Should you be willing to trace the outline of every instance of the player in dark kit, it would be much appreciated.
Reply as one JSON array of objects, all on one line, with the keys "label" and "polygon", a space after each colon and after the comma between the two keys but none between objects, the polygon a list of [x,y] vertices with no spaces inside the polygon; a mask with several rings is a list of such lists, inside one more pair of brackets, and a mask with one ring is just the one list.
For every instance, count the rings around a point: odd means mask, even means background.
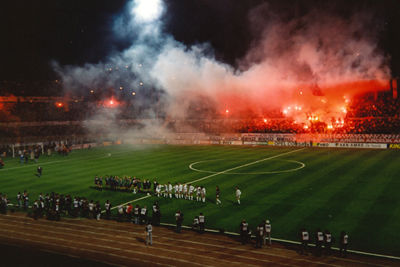
[{"label": "player in dark kit", "polygon": [[217,205],[221,204],[220,197],[220,190],[218,186],[216,186],[216,203]]},{"label": "player in dark kit", "polygon": [[42,168],[43,167],[39,166],[37,168],[37,176],[40,177],[41,177],[42,173]]}]

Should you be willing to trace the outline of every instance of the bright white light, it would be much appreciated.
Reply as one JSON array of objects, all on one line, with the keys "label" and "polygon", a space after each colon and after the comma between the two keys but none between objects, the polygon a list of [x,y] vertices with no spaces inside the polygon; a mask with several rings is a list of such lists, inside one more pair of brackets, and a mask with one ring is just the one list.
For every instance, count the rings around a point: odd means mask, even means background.
[{"label": "bright white light", "polygon": [[162,0],[135,0],[132,12],[134,14],[135,18],[138,22],[142,22],[146,23],[154,21],[158,19],[161,15],[163,11],[163,9]]}]

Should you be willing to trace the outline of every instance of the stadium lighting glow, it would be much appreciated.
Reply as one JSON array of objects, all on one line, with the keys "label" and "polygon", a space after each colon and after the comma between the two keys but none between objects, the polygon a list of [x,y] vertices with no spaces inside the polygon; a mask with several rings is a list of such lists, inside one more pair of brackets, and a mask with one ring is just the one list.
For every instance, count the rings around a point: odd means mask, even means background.
[{"label": "stadium lighting glow", "polygon": [[160,0],[135,0],[134,5],[132,11],[131,11],[135,18],[138,22],[147,23],[149,23],[156,20],[162,15],[163,9],[162,1]]}]

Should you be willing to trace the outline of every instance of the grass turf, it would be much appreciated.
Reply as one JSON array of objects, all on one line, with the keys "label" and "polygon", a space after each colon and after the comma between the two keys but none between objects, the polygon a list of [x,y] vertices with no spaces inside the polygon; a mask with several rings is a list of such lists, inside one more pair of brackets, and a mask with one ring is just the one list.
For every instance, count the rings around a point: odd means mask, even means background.
[{"label": "grass turf", "polygon": [[[141,206],[146,205],[150,207],[156,199],[160,203],[163,222],[174,223],[174,212],[179,209],[185,214],[184,224],[190,225],[194,217],[202,211],[206,216],[206,227],[237,232],[240,221],[245,218],[253,229],[264,219],[271,219],[273,237],[297,241],[299,228],[305,227],[313,233],[319,228],[323,230],[329,229],[337,239],[341,230],[347,231],[350,236],[350,249],[400,256],[400,186],[399,176],[400,166],[397,161],[400,152],[395,150],[339,149],[310,148],[304,149],[290,148],[236,146],[171,146],[163,145],[131,146],[123,145],[76,151],[65,157],[54,155],[50,157],[42,156],[39,163],[43,168],[43,176],[39,178],[35,176],[37,163],[22,164],[16,159],[7,159],[5,168],[0,170],[0,192],[7,193],[12,202],[16,204],[16,194],[26,189],[30,194],[31,203],[41,192],[46,193],[55,192],[81,196],[103,202],[108,198],[114,206],[145,196],[144,195],[104,190],[98,191],[92,188],[95,175],[126,175],[158,181],[162,183],[189,182],[203,178],[206,178],[194,184],[206,186],[207,192],[207,202],[202,203],[180,199],[168,199],[152,197],[138,201]],[[237,205],[234,194],[236,184],[242,189],[241,206]],[[217,184],[221,190],[221,206],[215,205],[215,188]],[[203,172],[191,170],[189,164],[199,162],[191,166]],[[305,163],[304,168],[292,171],[286,171],[299,168]]]}]

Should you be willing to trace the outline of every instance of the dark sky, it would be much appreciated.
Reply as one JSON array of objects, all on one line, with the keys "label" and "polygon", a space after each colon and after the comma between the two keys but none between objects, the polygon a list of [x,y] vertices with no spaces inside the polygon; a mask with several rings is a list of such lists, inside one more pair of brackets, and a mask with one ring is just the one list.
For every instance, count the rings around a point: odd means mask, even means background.
[{"label": "dark sky", "polygon": [[[55,79],[56,77],[49,64],[50,60],[55,60],[62,64],[82,64],[86,62],[96,62],[102,59],[113,50],[121,50],[129,44],[128,40],[116,39],[112,31],[112,25],[116,16],[121,13],[127,1],[118,0],[6,0],[1,3],[0,14],[0,31],[1,35],[0,50],[0,80],[26,81]],[[313,8],[329,9],[341,16],[348,16],[355,10],[364,9],[373,11],[382,22],[378,45],[390,59],[391,69],[394,76],[400,76],[400,1],[394,0],[358,0],[354,1],[346,0],[335,1],[313,0],[306,1],[296,0],[283,1],[273,0],[268,1],[258,0],[165,0],[167,8],[165,15],[165,31],[171,33],[177,40],[187,44],[209,42],[215,50],[216,57],[220,60],[234,65],[236,60],[243,56],[252,42],[257,37],[257,33],[251,30],[248,21],[248,11],[264,2],[269,2],[272,7],[289,19],[303,14]]]}]

